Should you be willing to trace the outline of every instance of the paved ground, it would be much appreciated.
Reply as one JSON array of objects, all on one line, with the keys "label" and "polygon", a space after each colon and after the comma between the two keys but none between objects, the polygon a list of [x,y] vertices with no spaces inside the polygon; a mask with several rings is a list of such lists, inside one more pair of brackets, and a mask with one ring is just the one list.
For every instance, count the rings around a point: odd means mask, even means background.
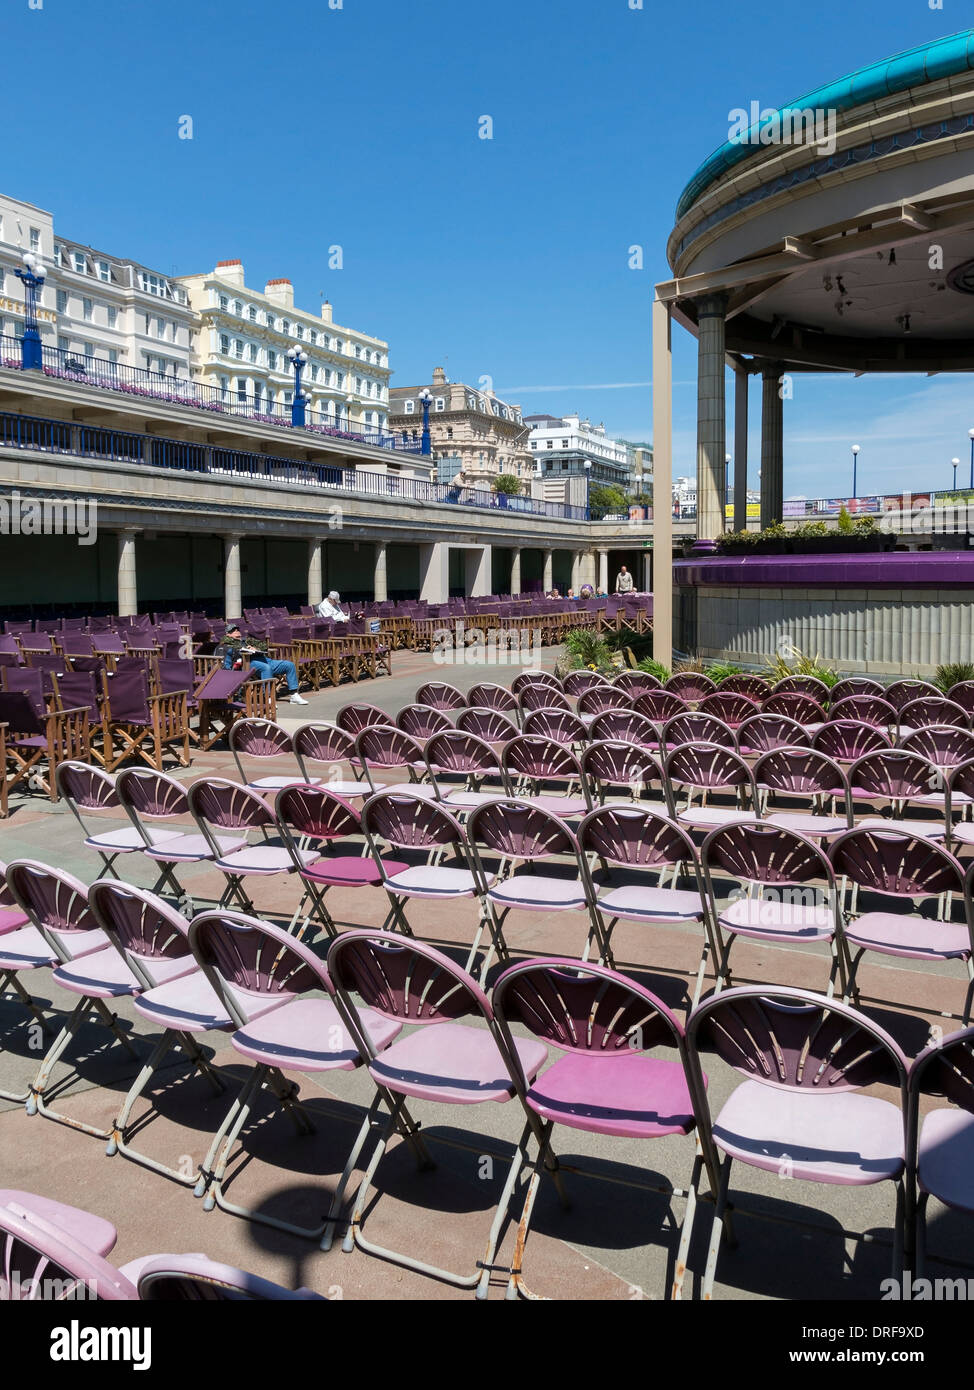
[{"label": "paved ground", "polygon": [[[199,1250],[293,1286],[301,1283],[346,1299],[468,1298],[469,1293],[362,1253],[319,1252],[314,1245],[220,1211],[207,1213],[189,1190],[120,1157],[106,1158],[103,1141],[0,1102],[0,1186],[19,1187],[75,1203],[111,1219],[121,1233],[113,1257],[120,1262],[151,1252]],[[586,1172],[568,1177],[573,1207],[563,1212],[549,1185],[542,1188],[524,1263],[528,1286],[539,1296],[561,1299],[661,1299],[668,1285],[685,1202],[649,1190],[686,1186],[693,1157],[689,1141],[670,1139],[654,1145],[595,1138],[564,1129],[555,1135],[559,1155]],[[738,1167],[734,1184],[738,1247],[721,1253],[716,1297],[723,1299],[876,1299],[889,1269],[893,1200],[889,1190],[813,1187]],[[435,1171],[418,1173],[407,1150],[394,1147],[384,1164],[365,1226],[370,1239],[409,1250],[443,1267],[474,1272],[520,1123],[515,1104],[451,1110],[414,1106],[438,1164]],[[372,1089],[367,1074],[334,1073],[323,1087],[302,1077],[301,1090],[318,1120],[317,1135],[299,1138],[281,1117],[262,1119],[244,1137],[228,1196],[301,1224],[320,1220]],[[136,1142],[149,1152],[192,1173],[247,1066],[230,1048],[219,1047],[215,1062],[224,1066],[229,1092],[217,1097],[178,1065],[166,1069]],[[959,968],[927,969],[892,961],[863,967],[861,984],[874,1001],[868,1008],[914,1056],[926,1042],[931,1025],[955,1026],[939,1015],[960,1008],[965,988]],[[617,963],[683,1011],[700,953],[696,931],[621,926],[614,937]],[[424,655],[397,653],[394,677],[313,697],[307,709],[280,707],[284,722],[330,717],[350,698],[369,699],[393,713],[428,679],[447,679],[464,689],[481,678],[509,684],[514,667],[442,667]],[[33,798],[18,804],[0,832],[0,858],[26,857],[60,865],[91,882],[100,862],[83,849],[71,813]],[[132,1075],[133,1060],[93,1025],[84,1033],[62,1102],[71,1115],[99,1127],[110,1123]],[[829,970],[822,950],[737,946],[736,979],[824,988]],[[974,1275],[974,1222],[930,1206],[930,1275]],[[39,1039],[12,1003],[0,1006],[0,1088],[23,1089],[37,1067]],[[508,937],[524,953],[577,954],[585,935],[581,919],[540,915],[514,922]],[[418,935],[461,954],[471,937],[471,913],[426,903],[409,914]],[[378,926],[385,915],[385,896],[371,890],[343,894],[332,890],[332,912],[344,924]],[[286,921],[298,900],[295,886],[261,882],[253,894],[260,912]],[[184,880],[197,902],[220,895],[222,876],[206,869],[184,871]],[[688,1292],[695,1293],[709,1234],[709,1210],[703,1208],[697,1223]],[[716,1108],[733,1088],[736,1078],[715,1061],[709,1087]],[[197,758],[189,776],[229,771],[229,754],[218,751]],[[60,1009],[73,1002],[43,975],[33,991]],[[123,876],[149,887],[153,873],[133,855],[122,866]],[[123,1003],[141,1050],[149,1031]],[[509,1263],[513,1234],[509,1226],[498,1263]],[[502,1298],[505,1279],[498,1274],[490,1297]]]}]

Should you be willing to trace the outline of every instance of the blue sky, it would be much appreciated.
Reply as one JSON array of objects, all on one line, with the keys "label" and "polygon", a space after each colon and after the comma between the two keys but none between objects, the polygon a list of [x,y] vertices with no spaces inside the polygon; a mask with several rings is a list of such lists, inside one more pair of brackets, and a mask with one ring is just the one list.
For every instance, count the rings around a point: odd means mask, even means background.
[{"label": "blue sky", "polygon": [[[696,167],[726,136],[731,108],[781,104],[868,62],[966,27],[974,7],[949,0],[933,11],[928,0],[820,0],[816,5],[764,8],[707,0],[629,8],[636,0],[341,0],[278,7],[253,0],[74,0],[4,1],[5,50],[21,76],[7,94],[20,112],[37,96],[36,117],[3,149],[3,190],[51,210],[62,233],[173,273],[192,273],[239,256],[252,286],[287,275],[303,308],[331,299],[336,321],[388,339],[394,385],[426,381],[438,363],[456,380],[491,382],[530,413],[579,411],[627,438],[651,438],[649,319],[653,283],[669,275],[664,252],[678,194]],[[833,495],[849,490],[850,442],[860,443],[860,492],[950,485],[953,455],[966,465],[974,408],[969,380],[800,378],[786,410],[786,494]],[[676,331],[674,472],[694,468],[694,343]],[[757,458],[759,402],[752,397],[751,459]],[[644,270],[628,269],[628,247],[644,247]],[[182,115],[193,117],[193,140],[176,138]],[[328,247],[342,246],[343,269],[328,269]],[[477,138],[482,116],[493,121],[493,139]]]}]

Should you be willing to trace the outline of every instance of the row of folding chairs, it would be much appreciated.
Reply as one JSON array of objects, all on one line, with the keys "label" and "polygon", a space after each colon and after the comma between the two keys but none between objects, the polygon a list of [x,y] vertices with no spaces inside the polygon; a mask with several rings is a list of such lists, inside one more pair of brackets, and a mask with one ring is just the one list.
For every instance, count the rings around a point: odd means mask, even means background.
[{"label": "row of folding chairs", "polygon": [[[684,1027],[664,1002],[638,981],[604,965],[564,957],[524,959],[501,972],[488,992],[446,954],[422,942],[373,930],[353,930],[331,939],[325,960],[271,922],[218,909],[186,922],[153,895],[123,883],[103,881],[87,888],[58,869],[23,859],[7,866],[0,958],[10,976],[45,968],[80,1001],[31,1086],[27,1110],[75,1125],[107,1142],[108,1149],[193,1188],[204,1204],[314,1240],[327,1250],[345,1210],[350,1175],[361,1162],[365,1173],[349,1208],[344,1248],[363,1250],[486,1296],[510,1204],[520,1186],[524,1192],[506,1294],[529,1294],[523,1261],[538,1187],[548,1177],[567,1206],[566,1173],[554,1145],[556,1126],[630,1141],[683,1137],[689,1180],[670,1296],[682,1295],[697,1208],[703,1198],[713,1201],[710,1243],[700,1283],[703,1298],[711,1296],[723,1234],[731,1238],[730,1177],[734,1162],[820,1184],[893,1186],[893,1269],[921,1268],[928,1197],[968,1211],[974,1201],[974,1179],[965,1157],[974,1136],[974,1029],[964,1029],[928,1046],[912,1065],[891,1035],[855,1008],[807,991],[759,984],[726,990],[697,1004]],[[525,1120],[494,1214],[483,1257],[459,1272],[439,1269],[418,1252],[379,1247],[364,1232],[376,1177],[390,1139],[399,1134],[422,1167],[431,1164],[429,1149],[407,1107],[412,1099],[440,1105],[516,1103]],[[360,1068],[368,1070],[374,1090],[325,1217],[308,1229],[238,1203],[226,1192],[228,1159],[266,1092],[310,1129],[294,1076]],[[194,1067],[223,1088],[199,1041],[220,1034],[252,1067],[210,1146],[197,1180],[134,1147],[129,1117],[154,1070],[177,1044]],[[136,1014],[163,1033],[107,1132],[82,1124],[45,1104],[53,1066],[65,1051],[75,1016],[106,1015],[101,994],[132,996]],[[743,1076],[715,1115],[708,1100],[708,1075],[718,1063]],[[919,1120],[920,1098],[931,1093],[952,1101]],[[674,1198],[673,1186],[636,1183]],[[42,1010],[18,979],[25,1006]],[[483,1138],[467,1130],[470,1149],[480,1151]],[[0,1206],[0,1229],[14,1224]]]}]

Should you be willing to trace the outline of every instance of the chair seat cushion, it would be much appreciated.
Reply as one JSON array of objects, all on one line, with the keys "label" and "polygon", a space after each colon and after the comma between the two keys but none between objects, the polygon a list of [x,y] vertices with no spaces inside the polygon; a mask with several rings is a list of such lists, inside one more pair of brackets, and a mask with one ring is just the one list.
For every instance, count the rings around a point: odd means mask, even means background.
[{"label": "chair seat cushion", "polygon": [[609,1057],[590,1054],[569,1054],[559,1059],[531,1086],[527,1094],[528,1104],[541,1116],[568,1127],[607,1135],[646,1138],[689,1132],[694,1126],[693,1110],[683,1067],[679,1062],[649,1058],[634,1051]]},{"label": "chair seat cushion", "polygon": [[[271,874],[294,871],[294,864],[287,850],[282,847],[268,844],[248,845],[244,848],[214,861],[218,868],[234,874]],[[298,850],[297,854],[305,868],[319,857],[316,851]]]},{"label": "chair seat cushion", "polygon": [[[314,1072],[340,1069],[350,1071],[362,1063],[362,1059],[333,1002],[326,998],[301,997],[250,1022],[232,1035],[231,1044],[239,1052],[257,1062],[286,1069]],[[402,1025],[366,1008],[361,1008],[359,1015],[376,1050],[381,1052],[401,1031]]]},{"label": "chair seat cushion", "polygon": [[856,822],[857,829],[868,829],[876,831],[893,830],[912,835],[918,838],[944,839],[946,834],[945,824],[926,820],[873,817],[866,817]]},{"label": "chair seat cushion", "polygon": [[799,1179],[843,1185],[865,1185],[898,1178],[904,1169],[904,1127],[900,1108],[887,1101],[852,1091],[822,1094],[771,1087],[756,1081],[746,1081],[733,1092],[714,1123],[714,1140],[722,1151],[751,1166]]},{"label": "chair seat cushion", "polygon": [[[0,968],[13,970],[58,965],[58,961],[38,929],[31,924],[18,930],[7,933],[0,939]],[[72,959],[78,959],[88,952],[101,949],[108,944],[104,933],[97,929],[91,931],[67,934],[63,939]]]},{"label": "chair seat cushion", "polygon": [[[458,1104],[478,1104],[487,1101],[507,1102],[514,1093],[513,1085],[493,1037],[486,1029],[458,1023],[444,1022],[423,1027],[396,1042],[368,1067],[373,1079],[398,1093],[419,1098]],[[547,1049],[538,1041],[515,1038],[515,1045],[527,1079],[532,1081],[547,1057]]]},{"label": "chair seat cushion", "polygon": [[[206,838],[200,834],[187,833],[176,835],[175,839],[167,840],[164,845],[146,851],[146,857],[161,862],[199,862],[213,857],[213,852]],[[246,836],[215,836],[221,855],[229,855],[245,847],[247,843]]]},{"label": "chair seat cushion", "polygon": [[583,797],[571,797],[540,794],[521,798],[531,805],[555,815],[563,819],[586,815],[589,808]]},{"label": "chair seat cushion", "polygon": [[406,895],[432,899],[440,897],[473,896],[476,890],[476,882],[469,870],[451,867],[422,865],[406,867],[390,877],[388,883],[389,890]]},{"label": "chair seat cushion", "polygon": [[315,785],[320,784],[321,779],[317,777],[302,777],[298,775],[287,776],[283,775],[270,775],[247,782],[248,788],[259,792],[270,791],[275,791],[294,786]]},{"label": "chair seat cushion", "polygon": [[503,798],[506,794],[500,790],[493,792],[477,792],[465,790],[458,790],[449,793],[443,798],[444,802],[448,807],[460,809],[473,809],[489,802]]},{"label": "chair seat cushion", "polygon": [[[54,970],[52,978],[68,990],[88,997],[99,998],[121,997],[138,993],[140,989],[139,981],[113,945],[90,953]],[[147,967],[160,984],[189,974],[198,969],[191,955],[172,959],[160,958],[147,962]]]},{"label": "chair seat cushion", "polygon": [[493,901],[507,907],[516,906],[528,911],[543,911],[569,909],[582,909],[586,906],[584,891],[579,880],[573,880],[521,873],[489,887],[487,896]]},{"label": "chair seat cushion", "polygon": [[[382,875],[378,866],[372,858],[350,855],[323,856],[301,874],[302,879],[329,886],[355,886],[378,885],[382,883]],[[387,874],[394,875],[408,868],[404,862],[383,860]]]},{"label": "chair seat cushion", "polygon": [[767,816],[767,823],[794,831],[813,839],[836,837],[850,828],[845,817],[821,815],[798,812],[777,812]]},{"label": "chair seat cushion", "polygon": [[951,1207],[974,1212],[974,1116],[965,1110],[942,1108],[931,1111],[923,1120],[918,1144],[918,1176],[920,1188]]},{"label": "chair seat cushion", "polygon": [[0,907],[0,935],[5,935],[29,924],[29,917],[18,908],[12,907]]},{"label": "chair seat cushion", "polygon": [[755,820],[754,811],[747,811],[732,807],[710,806],[694,807],[678,812],[677,819],[680,824],[697,829],[710,829]]},{"label": "chair seat cushion", "polygon": [[718,916],[719,925],[733,933],[764,939],[781,941],[826,939],[832,936],[835,928],[833,913],[825,901],[808,904],[802,902],[800,897],[801,889],[796,889],[797,901],[770,900],[753,897],[740,898]]},{"label": "chair seat cushion", "polygon": [[[119,852],[144,850],[146,847],[144,838],[134,826],[111,831],[99,832],[86,838],[84,844],[86,848],[94,849],[115,850]],[[146,832],[153,846],[163,844],[178,837],[181,832],[172,830],[162,830],[146,827]]]},{"label": "chair seat cushion", "polygon": [[[439,800],[436,788],[426,784],[408,782],[384,787],[387,792],[399,795],[406,795],[426,800]],[[380,785],[376,783],[377,790]]]},{"label": "chair seat cushion", "polygon": [[886,913],[877,911],[864,914],[847,925],[845,933],[847,940],[853,944],[897,956],[931,959],[967,958],[970,954],[970,940],[966,924],[936,921],[911,914]]},{"label": "chair seat cushion", "polygon": [[134,1007],[136,1012],[161,1027],[190,1032],[231,1028],[232,1023],[221,1002],[201,970],[159,986],[136,997]]},{"label": "chair seat cushion", "polygon": [[703,906],[698,892],[661,888],[653,886],[625,885],[610,890],[598,896],[598,906],[604,914],[631,920],[682,921],[702,920]]}]

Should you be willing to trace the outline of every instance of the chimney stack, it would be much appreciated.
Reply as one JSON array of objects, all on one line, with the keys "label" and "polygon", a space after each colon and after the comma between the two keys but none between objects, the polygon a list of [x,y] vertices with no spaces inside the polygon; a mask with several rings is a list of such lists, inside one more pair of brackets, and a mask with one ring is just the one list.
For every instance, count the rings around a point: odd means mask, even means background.
[{"label": "chimney stack", "polygon": [[276,306],[283,309],[294,309],[294,296],[292,282],[288,279],[282,278],[268,281],[265,287],[265,296]]},{"label": "chimney stack", "polygon": [[244,287],[244,270],[242,262],[238,259],[218,261],[215,270],[221,280],[240,287]]},{"label": "chimney stack", "polygon": [[333,313],[330,301],[325,300],[321,308],[321,314],[322,320],[329,323],[333,322]]},{"label": "chimney stack", "polygon": [[432,385],[446,385],[446,376],[444,368],[439,366],[434,369],[432,380]]}]

